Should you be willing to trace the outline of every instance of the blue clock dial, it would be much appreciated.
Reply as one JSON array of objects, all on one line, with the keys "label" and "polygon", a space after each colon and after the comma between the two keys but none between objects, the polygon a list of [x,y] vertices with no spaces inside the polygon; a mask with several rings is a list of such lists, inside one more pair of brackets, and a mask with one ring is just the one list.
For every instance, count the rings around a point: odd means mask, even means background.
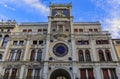
[{"label": "blue clock dial", "polygon": [[53,51],[56,56],[61,57],[65,56],[68,52],[68,48],[65,44],[61,43],[56,44],[53,48]]}]

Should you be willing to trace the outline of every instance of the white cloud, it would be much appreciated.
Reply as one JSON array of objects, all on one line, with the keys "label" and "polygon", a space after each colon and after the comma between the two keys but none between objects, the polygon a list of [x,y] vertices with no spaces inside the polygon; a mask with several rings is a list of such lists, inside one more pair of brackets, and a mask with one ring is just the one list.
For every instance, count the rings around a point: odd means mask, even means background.
[{"label": "white cloud", "polygon": [[3,6],[9,9],[14,11],[15,10],[17,9],[11,7],[6,4],[3,5]]},{"label": "white cloud", "polygon": [[2,1],[9,4],[9,3],[21,8],[28,11],[35,11],[33,12],[38,13],[42,15],[48,16],[49,10],[49,8],[45,5],[40,2],[40,0],[4,0]]},{"label": "white cloud", "polygon": [[48,13],[46,14],[48,14],[49,12],[49,8],[44,5],[40,2],[38,1],[40,0],[23,0],[23,2],[26,2],[24,3],[37,10],[38,10],[44,14]]},{"label": "white cloud", "polygon": [[102,26],[104,30],[107,30],[111,32],[109,33],[111,33],[113,38],[120,38],[120,33],[119,35],[120,31],[120,0],[91,0],[94,1],[92,2],[96,4],[95,5],[101,9],[106,12],[107,16],[106,14],[105,17],[102,18],[102,22],[103,26]]},{"label": "white cloud", "polygon": [[0,4],[4,7],[14,11],[17,10],[15,8],[11,7],[6,4],[2,2],[0,2]]}]

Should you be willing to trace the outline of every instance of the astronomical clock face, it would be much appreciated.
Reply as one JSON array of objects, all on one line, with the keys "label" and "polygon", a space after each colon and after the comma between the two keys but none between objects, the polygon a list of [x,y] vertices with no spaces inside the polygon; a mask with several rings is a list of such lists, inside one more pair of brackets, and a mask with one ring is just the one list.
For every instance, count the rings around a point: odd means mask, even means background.
[{"label": "astronomical clock face", "polygon": [[68,48],[65,44],[61,43],[56,44],[53,48],[53,52],[56,56],[61,57],[65,56],[68,52]]},{"label": "astronomical clock face", "polygon": [[52,16],[70,16],[70,12],[69,9],[53,9],[52,12]]}]

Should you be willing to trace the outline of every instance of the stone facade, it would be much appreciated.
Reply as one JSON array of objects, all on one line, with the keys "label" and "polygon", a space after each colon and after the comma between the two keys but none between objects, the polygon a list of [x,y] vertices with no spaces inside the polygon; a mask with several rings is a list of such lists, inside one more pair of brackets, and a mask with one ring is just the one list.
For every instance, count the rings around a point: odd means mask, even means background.
[{"label": "stone facade", "polygon": [[112,42],[112,39],[109,32],[101,30],[101,24],[98,22],[73,22],[72,9],[72,5],[70,4],[50,4],[50,14],[48,17],[48,22],[30,22],[22,23],[19,25],[14,21],[0,22],[0,62],[1,60],[0,67],[0,77],[4,79],[120,79],[120,65],[118,61],[118,55],[115,50],[114,45]]}]

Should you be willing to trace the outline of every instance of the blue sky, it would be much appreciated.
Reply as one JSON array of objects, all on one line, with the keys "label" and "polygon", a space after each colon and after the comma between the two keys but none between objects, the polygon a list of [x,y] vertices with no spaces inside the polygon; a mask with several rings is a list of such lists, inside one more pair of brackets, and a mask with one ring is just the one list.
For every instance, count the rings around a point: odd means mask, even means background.
[{"label": "blue sky", "polygon": [[102,25],[101,24],[103,31],[109,31],[112,35],[113,38],[120,38],[120,0],[0,0],[0,20],[4,19],[5,21],[10,19],[13,20],[15,19],[19,24],[22,22],[46,22],[48,21],[49,9],[49,4],[50,2],[55,3],[68,3],[72,2],[72,14],[74,17],[74,22],[93,22],[100,21]]}]

